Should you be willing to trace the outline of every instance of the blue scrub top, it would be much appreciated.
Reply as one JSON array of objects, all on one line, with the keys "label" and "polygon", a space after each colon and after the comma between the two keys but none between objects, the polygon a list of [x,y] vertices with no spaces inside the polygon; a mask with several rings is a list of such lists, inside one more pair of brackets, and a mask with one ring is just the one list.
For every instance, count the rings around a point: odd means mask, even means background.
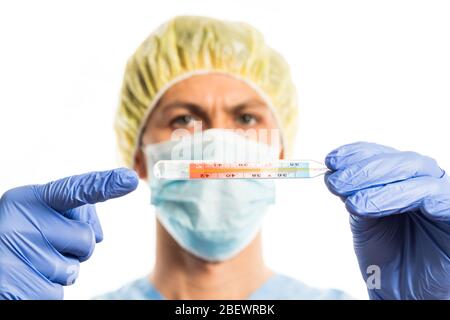
[{"label": "blue scrub top", "polygon": [[[297,280],[281,274],[275,274],[268,279],[262,286],[251,294],[247,299],[254,300],[280,300],[284,299],[297,300],[305,299],[318,300],[336,300],[353,299],[348,295],[340,290],[332,289],[321,289],[310,287]],[[149,281],[148,277],[144,277],[127,284],[117,290],[95,297],[95,299],[116,300],[161,300],[165,299],[153,286]]]}]

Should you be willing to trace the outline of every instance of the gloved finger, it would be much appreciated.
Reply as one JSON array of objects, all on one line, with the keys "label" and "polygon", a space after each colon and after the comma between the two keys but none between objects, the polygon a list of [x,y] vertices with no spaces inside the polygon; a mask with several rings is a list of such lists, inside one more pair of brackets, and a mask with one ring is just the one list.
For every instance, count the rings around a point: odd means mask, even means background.
[{"label": "gloved finger", "polygon": [[44,202],[52,208],[58,211],[66,211],[73,208],[87,204],[93,204],[122,196],[136,189],[138,184],[138,178],[136,173],[132,170],[123,168],[99,172],[93,172],[61,179],[38,187],[38,192],[41,196]]},{"label": "gloved finger", "polygon": [[89,224],[92,228],[94,232],[95,236],[95,241],[98,243],[103,240],[103,233],[102,229],[96,210],[95,205],[88,204],[75,208],[71,209],[63,213],[64,216],[72,220],[75,220]]},{"label": "gloved finger", "polygon": [[348,166],[327,176],[327,185],[335,193],[342,196],[348,196],[359,190],[367,188],[386,184],[411,178],[423,176],[428,176],[438,178],[442,177],[444,171],[439,167],[434,159],[414,152],[395,152],[397,153],[380,154]]},{"label": "gloved finger", "polygon": [[46,251],[46,255],[40,257],[36,257],[36,261],[31,261],[32,263],[37,269],[43,275],[49,280],[54,283],[62,284],[63,286],[72,285],[78,277],[80,266],[79,260],[73,257],[67,257],[58,253],[57,251],[52,251],[48,250],[50,251]]},{"label": "gloved finger", "polygon": [[448,190],[448,186],[442,178],[436,178],[427,176],[409,179],[381,186],[361,190],[348,197],[345,202],[347,210],[352,214],[359,216],[376,218],[396,214],[404,213],[410,211],[419,209],[425,199],[441,194]]},{"label": "gloved finger", "polygon": [[434,220],[450,222],[450,179],[446,174],[442,179],[447,187],[447,192],[445,193],[435,195],[425,198],[422,204],[421,208],[421,212],[425,215]]},{"label": "gloved finger", "polygon": [[331,170],[337,170],[342,169],[346,167],[355,163],[379,154],[392,153],[398,152],[398,150],[390,147],[368,142],[358,142],[350,144],[344,145],[335,149],[328,154],[325,159],[325,163],[327,167]]},{"label": "gloved finger", "polygon": [[20,238],[21,246],[25,248],[25,246],[34,248],[34,250],[29,250],[26,256],[20,254],[10,253],[8,259],[3,258],[10,263],[16,262],[17,267],[22,264],[28,268],[33,268],[51,282],[63,285],[72,285],[78,276],[79,265],[80,263],[77,258],[65,256],[56,251],[48,241],[41,235],[36,234],[36,237],[32,239],[28,238]]},{"label": "gloved finger", "polygon": [[88,223],[69,219],[60,214],[52,209],[47,207],[47,216],[39,221],[39,228],[48,241],[56,250],[62,254],[72,256],[76,258],[81,262],[87,260],[92,254],[94,250],[96,237],[93,228]]},{"label": "gloved finger", "polygon": [[[32,300],[46,300],[63,299],[64,291],[63,293],[63,288],[60,284],[54,283],[38,273],[32,268],[27,267],[23,268],[21,263],[17,264],[17,261],[11,261],[10,265],[5,265],[5,270],[8,270],[9,277],[0,277],[0,300],[21,300],[25,299]],[[14,282],[10,283],[13,278]]]},{"label": "gloved finger", "polygon": [[341,201],[345,202],[346,200],[346,196],[342,195],[336,192],[340,190],[335,190],[335,187],[329,183],[329,177],[335,172],[327,171],[324,176],[324,181],[329,191],[333,194],[337,196],[341,199]]}]

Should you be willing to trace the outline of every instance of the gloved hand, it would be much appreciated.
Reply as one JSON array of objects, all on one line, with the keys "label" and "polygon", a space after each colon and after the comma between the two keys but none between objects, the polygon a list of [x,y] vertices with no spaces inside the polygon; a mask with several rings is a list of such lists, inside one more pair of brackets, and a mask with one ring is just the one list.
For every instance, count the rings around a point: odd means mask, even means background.
[{"label": "gloved hand", "polygon": [[0,200],[0,299],[63,299],[63,285],[71,285],[78,276],[79,263],[85,261],[91,256],[96,242],[100,242],[104,236],[93,204],[125,195],[137,187],[138,179],[134,171],[126,169],[118,169],[110,171],[96,172],[66,178],[43,185],[24,186],[7,191]]},{"label": "gloved hand", "polygon": [[350,221],[354,242],[354,247],[362,274],[365,280],[374,274],[378,266],[380,273],[380,286],[368,289],[370,299],[450,299],[450,179],[433,159],[413,152],[400,152],[392,148],[370,143],[359,142],[340,147],[328,154],[325,161],[328,168],[333,171],[326,174],[325,182],[331,192],[341,197],[350,213]]}]

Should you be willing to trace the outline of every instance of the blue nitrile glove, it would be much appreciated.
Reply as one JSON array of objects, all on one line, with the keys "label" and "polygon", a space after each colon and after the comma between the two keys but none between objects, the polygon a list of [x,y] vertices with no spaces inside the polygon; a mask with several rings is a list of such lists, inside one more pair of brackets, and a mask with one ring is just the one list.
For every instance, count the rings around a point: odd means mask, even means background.
[{"label": "blue nitrile glove", "polygon": [[96,242],[100,242],[104,236],[93,204],[125,195],[137,187],[138,179],[134,171],[126,169],[117,169],[112,171],[96,172],[66,178],[43,185],[33,185],[20,187],[7,191],[0,200],[0,299],[63,299],[63,285],[71,285],[78,276],[79,263],[86,260],[91,256]]},{"label": "blue nitrile glove", "polygon": [[[341,197],[350,213],[350,221],[355,250],[364,279],[371,281],[368,290],[371,299],[450,299],[450,179],[433,159],[413,152],[401,152],[392,148],[370,143],[359,142],[340,147],[328,154],[325,161],[329,169],[333,171],[325,176],[325,181],[331,192]],[[379,289],[375,277],[377,268],[379,268]]]}]

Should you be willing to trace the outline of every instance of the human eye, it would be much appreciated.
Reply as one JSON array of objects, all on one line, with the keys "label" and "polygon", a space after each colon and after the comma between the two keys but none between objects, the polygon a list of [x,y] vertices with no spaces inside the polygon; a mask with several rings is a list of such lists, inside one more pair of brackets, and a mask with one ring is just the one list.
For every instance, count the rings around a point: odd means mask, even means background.
[{"label": "human eye", "polygon": [[244,113],[237,116],[237,121],[240,125],[247,126],[253,126],[257,124],[258,122],[258,117],[255,115],[248,113]]},{"label": "human eye", "polygon": [[186,114],[184,115],[180,115],[175,117],[170,121],[170,125],[174,128],[188,128],[192,126],[193,126],[195,120],[196,120],[192,115]]}]

